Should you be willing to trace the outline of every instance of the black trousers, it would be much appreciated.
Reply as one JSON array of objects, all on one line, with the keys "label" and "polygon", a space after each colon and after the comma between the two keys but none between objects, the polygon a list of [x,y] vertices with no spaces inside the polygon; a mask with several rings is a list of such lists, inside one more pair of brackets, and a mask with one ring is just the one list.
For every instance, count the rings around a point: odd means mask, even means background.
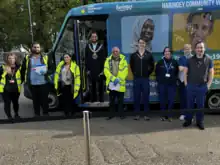
[{"label": "black trousers", "polygon": [[[92,102],[98,102],[96,101],[103,102],[104,102],[104,81],[102,76],[98,77],[97,79],[93,78],[95,79],[92,79],[92,88],[91,92],[92,96]],[[99,94],[99,98],[97,98],[97,91]],[[98,88],[98,92],[97,90]]]},{"label": "black trousers", "polygon": [[74,104],[73,100],[74,102],[73,96],[72,89],[71,85],[64,85],[61,89],[62,96],[61,97],[62,103],[64,110],[65,115],[73,114],[73,102]]},{"label": "black trousers", "polygon": [[48,84],[43,84],[45,85],[31,85],[30,88],[32,96],[34,111],[35,115],[40,115],[40,108],[44,109],[43,110],[43,114],[48,114],[48,101],[49,89]]},{"label": "black trousers", "polygon": [[[116,109],[115,105],[118,105],[117,106],[118,112],[120,117],[123,117],[124,115],[124,111],[123,107],[124,101],[124,92],[110,91],[109,95],[110,105],[110,110],[109,117],[111,117],[115,116],[115,109]],[[117,100],[117,104],[116,103],[116,98]]]},{"label": "black trousers", "polygon": [[19,92],[10,92],[4,91],[4,93],[2,95],[4,103],[4,109],[5,113],[9,119],[10,118],[12,117],[11,112],[11,102],[13,105],[13,107],[15,115],[18,115],[19,107],[19,101],[18,103],[20,94]]}]

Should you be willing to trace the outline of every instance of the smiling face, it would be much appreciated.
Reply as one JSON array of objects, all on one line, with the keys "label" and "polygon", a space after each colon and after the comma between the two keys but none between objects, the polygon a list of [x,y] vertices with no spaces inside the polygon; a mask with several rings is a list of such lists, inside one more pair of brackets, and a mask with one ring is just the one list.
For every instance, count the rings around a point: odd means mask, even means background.
[{"label": "smiling face", "polygon": [[114,58],[118,58],[120,54],[120,51],[118,47],[114,47],[112,50],[112,54]]},{"label": "smiling face", "polygon": [[153,20],[149,19],[145,21],[142,28],[141,32],[140,37],[146,41],[144,42],[148,42],[152,40],[153,39],[155,26]]},{"label": "smiling face", "polygon": [[98,39],[97,33],[92,33],[91,35],[91,39],[92,43],[96,43]]},{"label": "smiling face", "polygon": [[146,45],[146,43],[143,39],[139,39],[138,44],[138,48],[141,49],[145,49]]},{"label": "smiling face", "polygon": [[200,41],[205,42],[208,36],[211,34],[213,22],[211,21],[212,19],[210,14],[200,13],[202,14],[194,15],[192,18],[189,29],[189,35],[193,49],[195,48],[195,44],[199,42]]},{"label": "smiling face", "polygon": [[7,58],[9,65],[15,65],[16,61],[16,57],[15,54],[11,54],[7,56],[9,57]]},{"label": "smiling face", "polygon": [[205,51],[205,46],[203,42],[196,44],[195,50],[196,54],[196,55],[200,57],[204,55]]},{"label": "smiling face", "polygon": [[171,52],[170,48],[165,48],[164,52],[164,56],[166,59],[170,59],[171,57]]},{"label": "smiling face", "polygon": [[69,64],[71,60],[71,57],[70,56],[66,54],[65,56],[64,54],[64,62],[68,64]]}]

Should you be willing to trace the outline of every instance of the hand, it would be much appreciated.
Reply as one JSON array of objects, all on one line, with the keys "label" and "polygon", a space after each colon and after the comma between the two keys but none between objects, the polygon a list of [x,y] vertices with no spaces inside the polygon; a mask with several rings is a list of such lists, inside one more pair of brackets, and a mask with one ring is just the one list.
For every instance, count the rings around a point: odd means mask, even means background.
[{"label": "hand", "polygon": [[89,71],[87,71],[87,75],[90,75],[91,72]]},{"label": "hand", "polygon": [[102,71],[99,75],[99,77],[103,75],[103,73]]},{"label": "hand", "polygon": [[211,85],[212,84],[207,83],[207,85],[208,91],[210,89]]},{"label": "hand", "polygon": [[118,78],[116,78],[114,82],[113,82],[115,86],[120,82]]},{"label": "hand", "polygon": [[40,74],[43,75],[45,74],[45,71],[41,70],[40,69]]},{"label": "hand", "polygon": [[6,65],[5,70],[8,74],[12,74],[11,67],[7,66]]}]

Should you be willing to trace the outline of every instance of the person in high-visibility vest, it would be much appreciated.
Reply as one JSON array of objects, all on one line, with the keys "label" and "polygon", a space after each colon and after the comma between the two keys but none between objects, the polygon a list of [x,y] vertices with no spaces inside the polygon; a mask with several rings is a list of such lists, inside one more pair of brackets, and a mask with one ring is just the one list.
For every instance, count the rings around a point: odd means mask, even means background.
[{"label": "person in high-visibility vest", "polygon": [[21,88],[22,81],[21,80],[20,66],[17,62],[16,64],[16,55],[13,53],[9,53],[6,58],[6,63],[1,66],[0,69],[0,92],[2,95],[4,102],[4,107],[5,113],[7,116],[9,120],[13,121],[13,116],[12,118],[11,111],[11,103],[12,101],[14,112],[14,117],[15,119],[19,119],[20,118],[19,113],[19,99]]},{"label": "person in high-visibility vest", "polygon": [[29,87],[32,97],[35,116],[36,117],[40,116],[40,108],[44,109],[43,110],[43,115],[48,116],[48,101],[49,89],[48,82],[49,84],[50,75],[55,72],[54,71],[55,68],[52,62],[52,59],[49,59],[49,56],[44,54],[41,52],[41,48],[39,43],[33,43],[32,46],[31,54],[30,55],[26,55],[22,64],[21,72],[22,76],[22,79],[27,86]]},{"label": "person in high-visibility vest", "polygon": [[124,94],[126,90],[126,79],[128,75],[128,65],[125,56],[122,54],[120,54],[120,50],[118,47],[114,47],[112,50],[112,54],[106,59],[104,66],[104,74],[106,78],[107,93],[108,92],[109,93],[110,107],[110,113],[108,118],[106,119],[108,120],[113,118],[115,114],[115,103],[117,97],[118,105],[118,109],[121,120],[125,118],[123,111],[124,98]]},{"label": "person in high-visibility vest", "polygon": [[63,60],[58,64],[54,77],[54,85],[58,95],[62,94],[61,95],[61,99],[64,107],[64,111],[66,116],[69,116],[74,114],[73,107],[74,101],[77,96],[78,96],[81,82],[80,79],[80,71],[79,67],[76,63],[76,62],[71,60],[71,55],[69,54],[65,54]]}]

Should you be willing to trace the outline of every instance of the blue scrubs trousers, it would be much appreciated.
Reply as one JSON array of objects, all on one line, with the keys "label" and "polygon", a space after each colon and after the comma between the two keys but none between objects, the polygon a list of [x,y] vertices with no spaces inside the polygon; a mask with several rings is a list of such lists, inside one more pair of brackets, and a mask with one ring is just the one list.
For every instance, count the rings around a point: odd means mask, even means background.
[{"label": "blue scrubs trousers", "polygon": [[[206,84],[202,85],[187,84],[187,108],[190,109],[194,109],[194,104],[196,100],[197,109],[201,109],[204,108],[205,104],[206,92],[207,94],[208,89]],[[203,122],[204,118],[204,113],[202,112],[197,112],[196,115],[196,119],[197,123]],[[191,121],[193,117],[193,113],[192,112],[188,112],[185,118],[186,121]]]},{"label": "blue scrubs trousers", "polygon": [[[179,86],[179,90],[180,104],[180,108],[181,110],[185,110],[187,107],[187,91],[186,87],[183,82],[180,82]],[[183,113],[182,111],[182,115],[185,115],[184,111]]]},{"label": "blue scrubs trousers", "polygon": [[[158,84],[159,86],[159,95],[160,105],[160,109],[163,111],[167,109],[170,110],[174,107],[173,106],[176,94],[176,85],[164,84]],[[168,103],[168,108],[167,106]],[[169,116],[171,115],[166,115]]]},{"label": "blue scrubs trousers", "polygon": [[144,110],[146,113],[149,109],[149,95],[150,93],[149,78],[134,78],[134,83],[133,87],[134,87],[133,91],[134,95],[134,102],[135,112],[138,114],[140,111],[140,105],[142,98],[141,100],[141,96],[143,96]]}]

